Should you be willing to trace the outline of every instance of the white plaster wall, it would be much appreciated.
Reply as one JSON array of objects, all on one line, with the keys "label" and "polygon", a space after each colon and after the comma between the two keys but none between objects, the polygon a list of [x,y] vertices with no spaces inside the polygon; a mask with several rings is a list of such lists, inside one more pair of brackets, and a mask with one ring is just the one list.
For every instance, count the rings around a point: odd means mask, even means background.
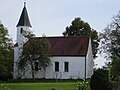
[{"label": "white plaster wall", "polygon": [[[76,79],[81,78],[79,79],[84,79],[85,75],[85,57],[51,57],[51,64],[46,68],[45,77],[44,76],[44,71],[43,69],[35,72],[35,78],[40,78],[53,79],[57,79],[55,78],[60,79]],[[93,63],[92,58],[88,55],[86,58],[87,62],[86,63],[86,78],[90,78],[93,73]],[[32,78],[32,74],[30,66],[29,69],[22,78]],[[69,72],[64,72],[64,62],[69,62]],[[59,72],[55,72],[54,69],[55,71],[55,62],[59,62]]]},{"label": "white plaster wall", "polygon": [[93,58],[92,50],[91,41],[91,37],[89,40],[88,53],[87,51],[86,62],[86,78],[91,78],[91,77],[93,73],[93,63],[94,65]]},{"label": "white plaster wall", "polygon": [[19,47],[14,47],[14,68],[12,69],[14,69],[13,73],[14,71],[13,78],[14,79],[16,79],[18,76],[18,62],[21,50],[21,48]]},{"label": "white plaster wall", "polygon": [[[43,69],[35,72],[35,78],[39,78],[54,79],[77,79],[79,78],[84,79],[85,71],[85,57],[51,57],[51,64],[46,68],[45,77],[44,76],[44,71]],[[69,72],[64,72],[64,62],[69,62]],[[28,72],[27,70],[25,77],[22,78],[32,78],[31,70],[29,70]],[[55,64],[54,64],[55,62],[59,62],[59,72],[55,72],[54,69],[55,71]]]},{"label": "white plaster wall", "polygon": [[19,46],[20,47],[24,46],[23,45],[28,39],[24,37],[25,33],[23,34],[21,34],[21,28],[23,28],[23,29],[26,33],[27,35],[30,31],[31,33],[31,31],[30,27],[24,26],[21,26],[17,27],[17,42]]},{"label": "white plaster wall", "polygon": [[13,79],[16,79],[17,77],[17,63],[16,65],[18,58],[18,47],[15,47],[14,50],[14,66],[13,71],[14,69]]},{"label": "white plaster wall", "polygon": [[[24,28],[22,29],[28,33],[25,34],[27,34],[31,31],[30,28],[31,27],[24,26],[21,26],[17,27],[17,41],[18,47],[15,47],[14,50],[14,72],[13,79],[16,79],[18,75],[17,69],[18,71],[17,65],[17,61],[18,63],[19,57],[21,55],[19,55],[22,51],[23,44],[29,39],[25,38],[23,34],[21,34],[21,28]],[[28,78],[30,75],[27,75]]]},{"label": "white plaster wall", "polygon": [[[47,67],[46,72],[46,77],[44,78],[49,79],[57,79],[55,78],[60,79],[75,79],[82,78],[83,80],[84,76],[85,66],[84,68],[85,64],[85,57],[51,57],[51,65]],[[69,72],[64,72],[64,62],[69,62]],[[55,67],[55,63],[54,65],[55,62],[59,62],[59,72],[56,72],[54,71]],[[39,71],[41,72],[37,73],[36,77],[44,77],[42,76],[41,76],[43,72]]]}]

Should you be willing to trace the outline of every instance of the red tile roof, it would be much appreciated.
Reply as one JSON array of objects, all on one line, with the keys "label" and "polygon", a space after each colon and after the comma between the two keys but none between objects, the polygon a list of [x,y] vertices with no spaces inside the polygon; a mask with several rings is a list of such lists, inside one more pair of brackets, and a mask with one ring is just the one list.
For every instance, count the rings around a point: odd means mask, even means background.
[{"label": "red tile roof", "polygon": [[[75,36],[69,37],[71,36],[67,37],[47,37],[47,38],[51,45],[51,51],[50,49],[51,56],[86,56],[87,54],[88,47],[89,43],[89,37],[85,37]],[[36,37],[33,39],[40,39],[43,37]]]}]

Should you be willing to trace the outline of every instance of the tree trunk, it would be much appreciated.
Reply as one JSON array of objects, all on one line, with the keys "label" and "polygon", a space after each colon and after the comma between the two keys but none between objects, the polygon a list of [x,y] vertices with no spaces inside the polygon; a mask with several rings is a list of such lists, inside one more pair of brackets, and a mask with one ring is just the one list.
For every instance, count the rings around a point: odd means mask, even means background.
[{"label": "tree trunk", "polygon": [[32,79],[35,80],[34,71],[34,65],[32,64],[31,68],[32,66]]},{"label": "tree trunk", "polygon": [[44,78],[46,78],[46,69],[44,67]]}]

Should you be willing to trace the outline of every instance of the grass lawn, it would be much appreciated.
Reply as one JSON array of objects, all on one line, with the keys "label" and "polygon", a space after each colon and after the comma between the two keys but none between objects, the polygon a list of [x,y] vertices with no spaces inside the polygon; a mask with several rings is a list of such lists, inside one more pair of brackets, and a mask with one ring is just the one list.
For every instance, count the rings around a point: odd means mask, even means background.
[{"label": "grass lawn", "polygon": [[59,82],[55,83],[57,82],[47,83],[42,83],[44,82],[40,83],[36,82],[38,83],[0,83],[0,90],[49,90],[49,89],[54,87],[56,90],[78,90],[77,86],[77,82],[64,82],[66,83],[62,82]]}]

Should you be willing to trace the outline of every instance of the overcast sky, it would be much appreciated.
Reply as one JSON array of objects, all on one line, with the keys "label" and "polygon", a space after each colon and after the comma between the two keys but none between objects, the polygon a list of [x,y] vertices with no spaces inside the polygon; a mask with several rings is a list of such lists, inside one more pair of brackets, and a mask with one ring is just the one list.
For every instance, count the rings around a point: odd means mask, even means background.
[{"label": "overcast sky", "polygon": [[[95,29],[99,32],[101,32],[112,20],[113,15],[117,14],[120,9],[120,0],[26,0],[27,2],[27,8],[29,15],[30,21],[32,25],[32,29],[34,33],[38,36],[40,36],[44,34],[48,36],[53,36],[62,35],[62,32],[64,32],[67,25],[68,27],[72,21],[73,21],[75,17],[79,17],[86,22],[87,22],[90,24],[91,28]],[[9,32],[10,38],[12,38],[15,43],[16,40],[16,24],[17,24],[21,13],[23,8],[23,4],[24,0],[0,0],[0,19],[2,23],[3,24],[8,28]],[[103,65],[104,62],[100,60],[104,58],[99,57],[98,62],[99,66]]]}]

